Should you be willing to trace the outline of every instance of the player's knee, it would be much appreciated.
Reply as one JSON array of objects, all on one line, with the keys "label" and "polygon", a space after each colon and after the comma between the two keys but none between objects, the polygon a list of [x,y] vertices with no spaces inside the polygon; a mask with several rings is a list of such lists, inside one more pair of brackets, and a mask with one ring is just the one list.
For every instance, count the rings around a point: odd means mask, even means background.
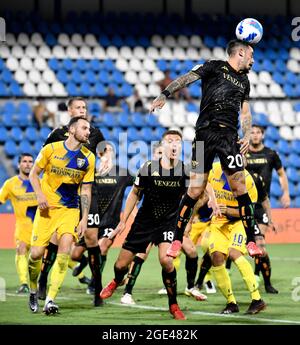
[{"label": "player's knee", "polygon": [[161,257],[160,260],[161,267],[167,272],[169,272],[173,271],[174,268],[173,261],[170,257],[166,256],[165,257]]},{"label": "player's knee", "polygon": [[41,248],[31,247],[30,254],[31,259],[33,260],[37,260],[42,258],[43,254],[43,249]]},{"label": "player's knee", "polygon": [[239,257],[243,255],[241,252],[233,248],[230,248],[229,251],[229,258],[234,261],[238,259]]},{"label": "player's knee", "polygon": [[112,241],[107,239],[107,241],[101,241],[100,246],[100,250],[102,255],[107,255],[108,251],[111,246],[113,242]]},{"label": "player's knee", "polygon": [[212,253],[211,257],[212,261],[212,265],[215,266],[219,266],[223,265],[225,261],[224,254],[220,252],[215,252],[213,253]]}]

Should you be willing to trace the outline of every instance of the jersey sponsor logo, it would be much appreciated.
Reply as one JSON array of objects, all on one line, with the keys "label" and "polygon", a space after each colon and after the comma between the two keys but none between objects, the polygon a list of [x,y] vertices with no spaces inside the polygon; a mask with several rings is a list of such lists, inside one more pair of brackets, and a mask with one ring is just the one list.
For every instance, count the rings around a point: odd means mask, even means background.
[{"label": "jersey sponsor logo", "polygon": [[228,66],[223,65],[225,66],[220,67],[223,69],[228,72],[230,70],[226,67]]},{"label": "jersey sponsor logo", "polygon": [[250,164],[267,164],[268,162],[269,161],[265,158],[250,158],[252,159],[247,158],[247,163]]},{"label": "jersey sponsor logo", "polygon": [[79,168],[83,167],[85,163],[85,159],[79,158],[77,158],[77,164],[78,168]]},{"label": "jersey sponsor logo", "polygon": [[64,156],[65,157],[58,156],[56,155],[55,154],[54,159],[61,160],[65,160],[68,158]]},{"label": "jersey sponsor logo", "polygon": [[68,168],[64,168],[53,166],[51,169],[51,173],[53,173],[62,176],[69,176],[71,178],[80,178],[82,174],[82,172],[77,170]]},{"label": "jersey sponsor logo", "polygon": [[154,171],[151,175],[152,176],[160,176],[159,172],[158,171]]},{"label": "jersey sponsor logo", "polygon": [[223,78],[229,81],[233,84],[243,89],[245,89],[245,86],[238,80],[227,73],[223,73]]},{"label": "jersey sponsor logo", "polygon": [[113,178],[98,178],[94,180],[97,182],[95,183],[100,184],[117,184],[117,179]]},{"label": "jersey sponsor logo", "polygon": [[158,180],[154,180],[154,184],[159,187],[180,187],[180,181],[170,181]]}]

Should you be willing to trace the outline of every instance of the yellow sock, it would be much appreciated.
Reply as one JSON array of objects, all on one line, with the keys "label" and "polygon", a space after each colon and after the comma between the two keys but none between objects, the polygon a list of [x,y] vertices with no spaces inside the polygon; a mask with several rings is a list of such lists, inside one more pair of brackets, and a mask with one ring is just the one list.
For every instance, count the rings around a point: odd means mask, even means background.
[{"label": "yellow sock", "polygon": [[214,275],[216,281],[219,288],[226,299],[228,304],[229,303],[236,303],[236,299],[235,298],[232,291],[231,281],[227,271],[224,264],[220,266],[212,266],[211,270]]},{"label": "yellow sock", "polygon": [[257,300],[261,299],[260,293],[259,293],[258,289],[258,285],[255,278],[253,270],[250,264],[247,259],[243,256],[241,256],[236,260],[234,262],[239,270],[248,289],[251,295],[251,298]]},{"label": "yellow sock", "polygon": [[59,253],[53,266],[50,281],[49,289],[48,293],[47,298],[51,300],[54,300],[56,296],[60,289],[66,274],[68,266],[69,256],[68,254],[60,253]]},{"label": "yellow sock", "polygon": [[180,261],[181,252],[180,255],[173,260],[173,264],[177,272],[178,272],[180,265],[180,263],[181,259]]},{"label": "yellow sock", "polygon": [[204,282],[211,281],[212,281],[213,276],[212,278],[211,268],[207,273],[204,279]]},{"label": "yellow sock", "polygon": [[[68,266],[69,268],[73,270],[74,268],[74,267],[79,263],[73,260],[69,259]],[[80,279],[84,277],[85,276],[83,272],[80,273],[80,274],[76,276],[79,280]]]},{"label": "yellow sock", "polygon": [[28,284],[28,260],[26,256],[27,255],[22,255],[16,254],[15,258],[15,262],[17,271],[19,278],[20,284]]},{"label": "yellow sock", "polygon": [[38,278],[41,268],[42,259],[34,260],[31,257],[31,255],[29,255],[28,263],[28,267],[30,283],[30,287],[31,291],[36,291],[37,289],[37,282]]}]

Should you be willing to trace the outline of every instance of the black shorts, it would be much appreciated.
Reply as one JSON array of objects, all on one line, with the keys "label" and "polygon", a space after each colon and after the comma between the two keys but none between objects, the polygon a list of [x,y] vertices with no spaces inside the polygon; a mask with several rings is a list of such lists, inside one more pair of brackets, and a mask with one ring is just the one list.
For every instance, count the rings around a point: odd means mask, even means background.
[{"label": "black shorts", "polygon": [[[221,162],[222,168],[232,174],[238,171],[243,171],[244,167],[242,155],[240,153],[240,146],[237,142],[239,139],[237,132],[231,129],[217,126],[210,126],[210,127],[198,129],[196,132],[195,138],[193,142],[192,157],[192,171],[198,173],[208,173],[211,169],[215,157],[217,154]],[[204,142],[204,147],[201,151],[201,146],[200,142]]]},{"label": "black shorts", "polygon": [[100,224],[100,219],[98,207],[97,200],[96,198],[92,197],[89,213],[88,218],[88,228],[98,228]]},{"label": "black shorts", "polygon": [[161,224],[158,226],[154,226],[150,227],[148,224],[147,226],[134,222],[132,225],[130,230],[124,242],[122,248],[130,251],[134,253],[145,253],[147,248],[150,242],[156,245],[164,242],[171,243],[174,238],[174,233],[175,227],[174,223],[169,223]]},{"label": "black shorts", "polygon": [[255,208],[255,212],[254,217],[258,224],[268,225],[269,221],[267,214],[263,208],[263,207],[256,205]]}]

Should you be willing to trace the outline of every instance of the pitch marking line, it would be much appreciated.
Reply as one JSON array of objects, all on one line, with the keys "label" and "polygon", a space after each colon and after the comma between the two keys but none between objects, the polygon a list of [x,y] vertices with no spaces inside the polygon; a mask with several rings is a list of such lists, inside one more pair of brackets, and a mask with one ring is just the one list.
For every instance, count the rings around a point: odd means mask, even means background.
[{"label": "pitch marking line", "polygon": [[[227,315],[222,314],[205,312],[197,311],[190,311],[187,313],[191,314],[208,316],[212,316],[224,318],[242,319],[249,320],[253,320],[261,322],[283,323],[284,325],[285,323],[292,324],[300,324],[300,321],[290,320],[275,319],[261,318],[251,316],[241,315],[231,315],[227,314]],[[128,307],[147,310],[168,311],[168,309],[167,308],[163,308],[151,306],[141,305],[127,305],[116,302],[106,302],[106,303],[114,305],[116,305],[124,307]]]}]

